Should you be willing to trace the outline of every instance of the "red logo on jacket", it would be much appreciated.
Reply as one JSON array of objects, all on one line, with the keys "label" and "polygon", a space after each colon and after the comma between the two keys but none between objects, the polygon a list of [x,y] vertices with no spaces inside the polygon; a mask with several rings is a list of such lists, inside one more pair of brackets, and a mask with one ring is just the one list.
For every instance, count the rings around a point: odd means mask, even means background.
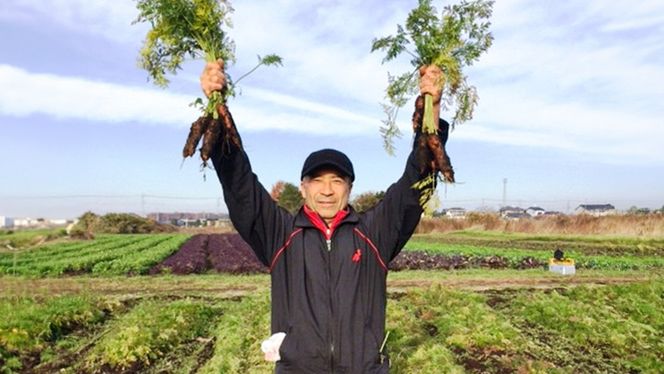
[{"label": "red logo on jacket", "polygon": [[361,259],[362,253],[360,249],[356,249],[356,250],[352,257],[352,261],[355,263],[359,263]]}]

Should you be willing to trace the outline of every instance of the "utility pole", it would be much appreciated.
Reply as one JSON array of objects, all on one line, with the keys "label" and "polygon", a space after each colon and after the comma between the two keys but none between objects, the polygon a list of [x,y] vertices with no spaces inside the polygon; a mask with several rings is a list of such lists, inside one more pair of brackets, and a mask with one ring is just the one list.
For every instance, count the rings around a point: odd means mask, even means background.
[{"label": "utility pole", "polygon": [[503,178],[503,190],[502,203],[503,207],[507,206],[506,202],[507,194],[506,187],[507,189],[507,178]]}]

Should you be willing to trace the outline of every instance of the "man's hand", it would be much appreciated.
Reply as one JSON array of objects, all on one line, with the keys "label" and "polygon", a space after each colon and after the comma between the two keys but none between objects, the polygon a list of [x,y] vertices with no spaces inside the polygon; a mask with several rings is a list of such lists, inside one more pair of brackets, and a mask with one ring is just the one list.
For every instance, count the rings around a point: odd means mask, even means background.
[{"label": "man's hand", "polygon": [[423,66],[419,69],[420,79],[419,85],[422,97],[426,94],[430,94],[433,99],[433,119],[435,124],[439,124],[440,112],[440,103],[445,77],[439,67],[435,65],[429,65],[427,66]]},{"label": "man's hand", "polygon": [[208,62],[205,67],[200,77],[200,82],[201,88],[205,95],[209,98],[213,91],[220,91],[225,88],[226,82],[225,75],[223,70],[224,66],[224,61],[220,59],[214,62]]},{"label": "man's hand", "polygon": [[419,84],[420,88],[421,95],[428,94],[432,95],[434,106],[439,106],[441,97],[443,84],[445,79],[442,72],[438,66],[434,65],[429,65],[427,66],[422,66],[419,70],[420,76],[420,80]]}]

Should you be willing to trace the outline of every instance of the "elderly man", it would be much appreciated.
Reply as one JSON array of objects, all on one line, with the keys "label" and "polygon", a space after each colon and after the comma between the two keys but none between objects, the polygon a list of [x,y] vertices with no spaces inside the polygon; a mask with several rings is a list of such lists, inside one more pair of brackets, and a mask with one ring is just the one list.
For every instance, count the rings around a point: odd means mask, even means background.
[{"label": "elderly man", "polygon": [[[334,149],[325,149],[310,153],[302,168],[300,189],[305,204],[294,216],[277,205],[252,171],[248,156],[241,147],[234,144],[227,144],[228,150],[219,145],[211,157],[222,187],[231,220],[240,234],[250,245],[262,263],[269,267],[271,275],[271,332],[286,334],[278,350],[277,373],[388,373],[389,367],[385,345],[386,278],[389,263],[400,251],[415,230],[422,212],[419,202],[420,192],[411,186],[429,173],[428,167],[420,165],[413,151],[409,156],[404,173],[386,192],[382,201],[366,213],[357,213],[348,203],[355,175],[353,165],[346,155]],[[222,90],[225,84],[223,61],[207,64],[201,78],[201,86],[207,97],[215,90]],[[441,71],[431,66],[420,79],[420,91],[434,95],[434,103],[439,103],[441,93],[436,83]]]}]

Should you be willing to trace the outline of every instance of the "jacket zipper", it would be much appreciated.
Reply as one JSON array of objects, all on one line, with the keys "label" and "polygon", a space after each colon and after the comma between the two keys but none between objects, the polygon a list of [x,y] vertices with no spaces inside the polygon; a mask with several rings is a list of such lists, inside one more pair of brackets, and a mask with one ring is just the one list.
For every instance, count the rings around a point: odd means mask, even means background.
[{"label": "jacket zipper", "polygon": [[329,311],[330,315],[329,320],[329,326],[330,352],[330,373],[334,374],[334,357],[335,351],[334,346],[333,327],[334,329],[333,316],[333,291],[332,293],[333,287],[331,280],[332,279],[331,260],[331,243],[330,230],[331,229],[327,228],[326,242],[328,253],[327,251],[328,267],[328,279],[329,301]]}]

